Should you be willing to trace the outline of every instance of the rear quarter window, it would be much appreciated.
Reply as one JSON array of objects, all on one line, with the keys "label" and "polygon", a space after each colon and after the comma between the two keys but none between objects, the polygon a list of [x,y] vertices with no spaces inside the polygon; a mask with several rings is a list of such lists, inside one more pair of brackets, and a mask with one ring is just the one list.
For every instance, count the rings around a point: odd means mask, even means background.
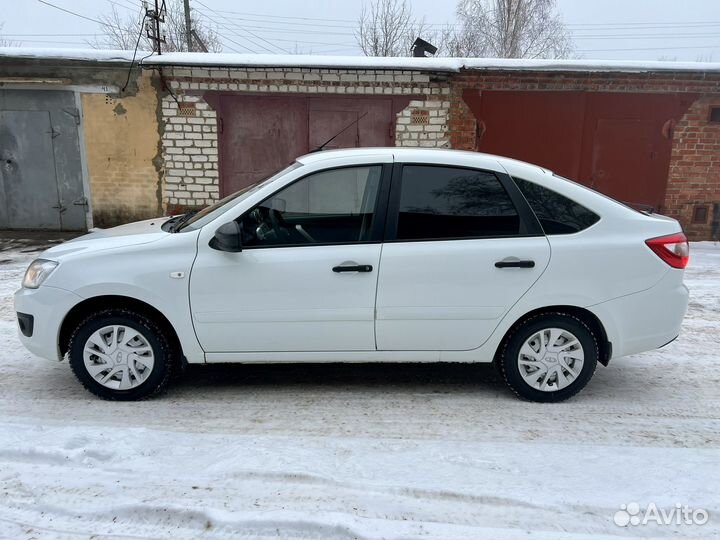
[{"label": "rear quarter window", "polygon": [[540,222],[546,235],[571,234],[584,230],[597,222],[600,218],[596,213],[568,198],[554,191],[524,179],[514,178],[515,183],[521,191]]}]

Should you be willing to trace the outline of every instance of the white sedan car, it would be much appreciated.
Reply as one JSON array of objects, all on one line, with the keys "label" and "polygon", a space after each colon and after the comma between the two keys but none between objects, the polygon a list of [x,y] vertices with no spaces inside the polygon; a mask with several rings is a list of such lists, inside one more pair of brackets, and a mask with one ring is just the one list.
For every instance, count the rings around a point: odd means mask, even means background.
[{"label": "white sedan car", "polygon": [[496,363],[511,390],[524,399],[556,402],[573,396],[587,384],[599,363],[663,346],[677,337],[689,298],[682,279],[689,254],[687,239],[675,219],[639,212],[539,167],[509,159],[470,152],[388,148],[365,148],[308,154],[265,181],[246,188],[197,213],[140,222],[91,233],[48,250],[30,265],[15,300],[21,340],[30,351],[45,358],[67,359],[78,379],[91,392],[106,399],[135,400],[161,391],[182,363],[366,362],[463,362]]}]

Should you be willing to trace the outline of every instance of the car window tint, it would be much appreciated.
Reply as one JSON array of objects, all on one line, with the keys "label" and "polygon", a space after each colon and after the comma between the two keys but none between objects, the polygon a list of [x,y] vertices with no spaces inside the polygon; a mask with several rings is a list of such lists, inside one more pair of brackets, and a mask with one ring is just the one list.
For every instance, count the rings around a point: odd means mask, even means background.
[{"label": "car window tint", "polygon": [[407,165],[403,167],[397,234],[398,240],[449,239],[479,237],[509,236],[518,234],[520,221],[515,207],[499,180],[493,173],[475,170],[434,166]]},{"label": "car window tint", "polygon": [[515,182],[525,197],[541,224],[546,234],[551,235],[576,233],[589,227],[599,220],[599,216],[587,208],[556,192],[545,187],[523,179],[515,178]]},{"label": "car window tint", "polygon": [[382,166],[373,166],[342,168],[324,171],[310,175],[292,184],[265,200],[244,216],[242,222],[243,246],[296,245],[339,243],[349,243],[369,240],[373,222],[375,205],[380,182]]}]

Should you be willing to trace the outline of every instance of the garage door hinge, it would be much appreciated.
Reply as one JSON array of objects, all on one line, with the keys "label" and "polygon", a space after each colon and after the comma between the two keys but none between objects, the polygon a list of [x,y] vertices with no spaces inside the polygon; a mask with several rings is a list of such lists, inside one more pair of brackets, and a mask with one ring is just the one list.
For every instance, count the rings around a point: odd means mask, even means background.
[{"label": "garage door hinge", "polygon": [[72,107],[68,107],[70,108],[64,108],[63,111],[64,112],[74,117],[76,125],[80,125],[80,113],[78,109],[79,108]]}]

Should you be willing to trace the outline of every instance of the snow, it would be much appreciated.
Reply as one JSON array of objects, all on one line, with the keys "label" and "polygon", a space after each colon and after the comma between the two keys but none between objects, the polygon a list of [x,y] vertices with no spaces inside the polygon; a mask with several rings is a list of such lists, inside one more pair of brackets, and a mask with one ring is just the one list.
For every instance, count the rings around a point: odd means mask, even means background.
[{"label": "snow", "polygon": [[151,56],[141,63],[146,66],[161,66],[165,65],[188,66],[211,66],[234,67],[239,66],[276,67],[378,69],[389,69],[456,72],[461,69],[490,70],[574,71],[591,72],[615,72],[684,71],[715,72],[720,70],[720,63],[695,62],[638,61],[590,60],[556,60],[434,57],[430,58],[299,55],[209,53],[186,53],[180,52]]},{"label": "snow", "polygon": [[[133,51],[121,50],[114,50],[59,48],[39,48],[17,47],[0,47],[0,58],[14,58],[48,60],[65,60],[130,63],[133,58]],[[146,52],[138,51],[135,59],[139,59],[152,53]]]},{"label": "snow", "polygon": [[[196,53],[178,52],[159,55],[139,50],[135,58],[147,67],[158,66],[252,67],[275,67],[373,69],[387,69],[456,72],[462,69],[483,70],[509,70],[587,72],[720,72],[720,62],[633,61],[599,60],[582,59],[576,60],[511,59],[491,58],[458,58],[438,57],[424,58],[402,57],[330,56],[318,55]],[[70,60],[129,63],[133,57],[133,51],[113,50],[7,47],[0,47],[0,57],[30,59]]]},{"label": "snow", "polygon": [[[681,338],[662,350],[614,360],[607,369],[600,366],[588,389],[569,402],[547,406],[516,401],[490,368],[469,365],[199,366],[161,398],[139,403],[107,403],[91,397],[78,385],[66,364],[40,360],[24,350],[17,339],[11,296],[26,266],[41,247],[0,241],[0,522],[0,539],[166,538],[403,539],[411,538],[560,540],[573,538],[710,537],[720,534],[720,392],[720,355],[716,352],[720,323],[720,245],[695,242],[687,275],[692,300]],[[671,509],[677,502],[710,511],[707,525],[617,527],[611,519],[621,505],[635,502]]]}]

